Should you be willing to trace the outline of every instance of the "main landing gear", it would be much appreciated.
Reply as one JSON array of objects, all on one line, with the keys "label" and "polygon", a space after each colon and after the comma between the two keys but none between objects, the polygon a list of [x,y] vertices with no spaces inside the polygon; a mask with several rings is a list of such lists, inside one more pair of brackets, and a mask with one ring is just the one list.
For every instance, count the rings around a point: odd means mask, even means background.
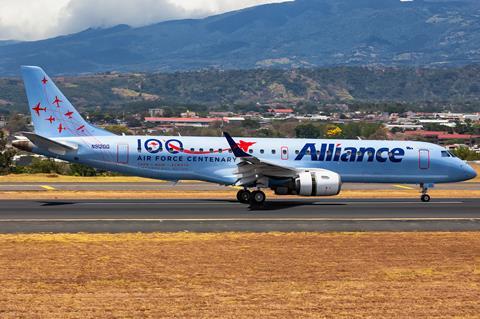
[{"label": "main landing gear", "polygon": [[237,196],[238,201],[241,203],[255,205],[261,205],[265,202],[266,198],[266,196],[264,192],[260,190],[258,190],[251,192],[247,189],[243,189],[238,191]]},{"label": "main landing gear", "polygon": [[248,204],[250,201],[251,193],[250,191],[246,189],[241,189],[243,190],[239,190],[237,194],[237,200],[241,203]]},{"label": "main landing gear", "polygon": [[422,202],[429,202],[431,198],[430,195],[427,194],[428,190],[428,187],[426,185],[422,184],[420,184],[422,194],[420,198]]}]

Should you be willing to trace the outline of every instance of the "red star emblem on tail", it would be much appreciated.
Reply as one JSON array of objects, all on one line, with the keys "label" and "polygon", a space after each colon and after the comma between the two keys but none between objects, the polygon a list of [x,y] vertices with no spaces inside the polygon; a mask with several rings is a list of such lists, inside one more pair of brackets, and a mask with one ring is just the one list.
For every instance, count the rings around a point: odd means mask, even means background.
[{"label": "red star emblem on tail", "polygon": [[55,99],[52,104],[56,104],[58,108],[59,106],[60,108],[60,102],[64,102],[57,97],[59,96],[56,96]]},{"label": "red star emblem on tail", "polygon": [[46,112],[47,108],[46,107],[42,108],[40,104],[40,102],[33,108],[31,109],[33,110],[38,114],[36,115],[40,116],[40,111],[42,111]]},{"label": "red star emblem on tail", "polygon": [[75,114],[71,111],[68,112],[64,114],[64,115],[68,117],[70,119],[71,119],[73,114]]},{"label": "red star emblem on tail", "polygon": [[250,146],[254,145],[257,142],[246,142],[242,140],[240,140],[237,144],[243,151],[247,152]]},{"label": "red star emblem on tail", "polygon": [[61,122],[58,127],[58,132],[61,133],[62,133],[62,131],[66,130],[66,128],[62,126]]},{"label": "red star emblem on tail", "polygon": [[45,76],[44,76],[42,80],[41,81],[45,86],[48,81]]},{"label": "red star emblem on tail", "polygon": [[50,123],[51,125],[53,121],[54,123],[55,119],[55,118],[51,116],[50,117],[45,120],[48,120]]}]

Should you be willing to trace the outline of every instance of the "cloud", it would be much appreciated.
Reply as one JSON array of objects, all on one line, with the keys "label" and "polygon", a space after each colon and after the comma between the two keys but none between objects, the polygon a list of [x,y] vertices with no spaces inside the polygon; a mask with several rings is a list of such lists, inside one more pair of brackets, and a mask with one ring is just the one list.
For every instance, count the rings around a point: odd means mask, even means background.
[{"label": "cloud", "polygon": [[57,26],[60,11],[70,0],[37,0],[33,1],[29,0],[0,0],[0,39],[16,39],[29,40],[47,37],[55,33]]},{"label": "cloud", "polygon": [[197,18],[256,5],[275,2],[281,2],[285,0],[134,0],[27,0],[0,0],[0,39],[33,40],[77,32],[90,27],[107,27],[119,24],[127,24],[133,26],[141,26],[172,19],[191,18]]}]

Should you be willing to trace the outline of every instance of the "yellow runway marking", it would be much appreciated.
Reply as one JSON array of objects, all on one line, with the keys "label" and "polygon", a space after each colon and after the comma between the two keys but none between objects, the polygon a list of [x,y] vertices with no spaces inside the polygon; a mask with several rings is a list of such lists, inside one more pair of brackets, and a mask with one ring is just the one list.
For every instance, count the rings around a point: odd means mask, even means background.
[{"label": "yellow runway marking", "polygon": [[414,188],[408,186],[400,185],[392,185],[395,187],[403,189],[413,190]]},{"label": "yellow runway marking", "polygon": [[45,185],[41,185],[41,187],[47,190],[55,190],[57,189],[51,186]]}]

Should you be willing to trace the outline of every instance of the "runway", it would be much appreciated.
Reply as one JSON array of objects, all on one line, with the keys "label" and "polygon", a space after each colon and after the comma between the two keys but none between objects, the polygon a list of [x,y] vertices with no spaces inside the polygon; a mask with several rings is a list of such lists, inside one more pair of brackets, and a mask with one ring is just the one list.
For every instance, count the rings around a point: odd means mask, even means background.
[{"label": "runway", "polygon": [[256,232],[267,231],[452,231],[467,231],[480,230],[480,199],[438,199],[428,203],[423,203],[417,200],[380,200],[368,199],[348,200],[342,199],[300,200],[272,200],[260,208],[254,208],[233,201],[212,199],[208,200],[91,200],[65,201],[0,201],[0,233],[59,232],[116,232],[193,231],[197,232],[248,231]]}]

